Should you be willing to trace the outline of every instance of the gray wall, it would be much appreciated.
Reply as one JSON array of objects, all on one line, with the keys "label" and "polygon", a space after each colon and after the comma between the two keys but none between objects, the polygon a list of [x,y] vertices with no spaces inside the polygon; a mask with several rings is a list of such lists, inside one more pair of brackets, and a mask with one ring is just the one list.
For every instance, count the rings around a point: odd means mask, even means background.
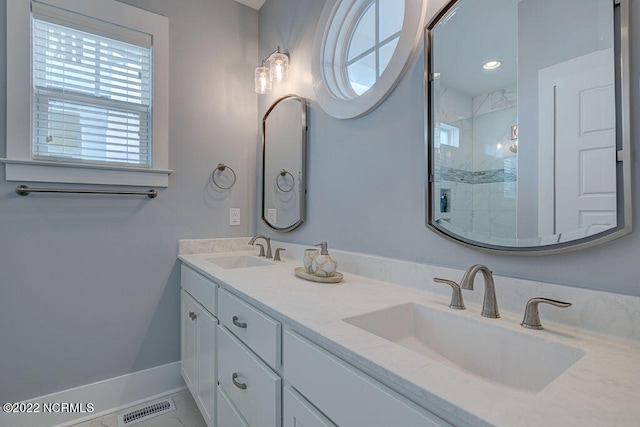
[{"label": "gray wall", "polygon": [[[177,240],[185,238],[248,236],[255,227],[256,96],[253,90],[253,69],[257,62],[258,12],[231,0],[128,0],[124,2],[162,14],[170,18],[170,167],[173,171],[168,189],[161,190],[157,199],[97,196],[33,195],[21,198],[13,191],[19,183],[4,181],[4,165],[0,164],[0,401],[18,401],[179,360],[179,267],[177,261]],[[4,23],[0,35],[0,157],[5,157],[6,57]],[[208,182],[210,172],[220,161],[232,166],[238,175],[237,184],[228,192],[214,191]],[[241,227],[229,227],[229,207],[241,207]],[[6,0],[0,0],[0,22],[5,23]]]},{"label": "gray wall", "polygon": [[[310,98],[308,144],[308,200],[307,220],[300,228],[290,233],[277,234],[258,222],[258,230],[285,241],[307,244],[328,240],[329,247],[464,269],[476,262],[487,264],[496,274],[640,296],[640,277],[637,273],[637,265],[640,258],[640,234],[636,232],[614,242],[590,249],[557,256],[522,257],[493,255],[463,247],[440,237],[425,227],[424,158],[424,117],[423,74],[424,54],[418,57],[393,93],[375,110],[362,118],[340,121],[327,116],[315,101],[310,76],[310,54],[317,23],[324,3],[316,0],[269,0],[260,12],[260,53],[265,56],[278,45],[290,51],[292,64],[291,74],[294,80],[270,95],[259,97],[259,115],[263,114],[270,103],[281,94],[291,92]],[[632,92],[632,110],[631,123],[640,124],[640,99],[637,94],[640,74],[640,0],[631,0]],[[634,177],[634,198],[640,201],[640,180],[637,172]],[[637,140],[640,129],[637,125],[632,131],[632,140]],[[640,225],[640,213],[636,204],[634,222]],[[639,167],[638,155],[634,154],[634,169]]]}]

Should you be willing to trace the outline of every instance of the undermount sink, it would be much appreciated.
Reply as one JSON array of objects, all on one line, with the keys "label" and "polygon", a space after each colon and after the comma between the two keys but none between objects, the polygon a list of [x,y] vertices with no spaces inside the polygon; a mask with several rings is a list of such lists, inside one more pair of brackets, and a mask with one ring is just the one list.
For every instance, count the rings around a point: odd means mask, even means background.
[{"label": "undermount sink", "polygon": [[527,333],[508,329],[495,324],[491,324],[492,320],[482,318],[474,319],[456,313],[430,308],[413,303],[409,303],[345,319],[346,322],[413,351],[472,373],[489,380],[505,385],[535,392],[540,391],[580,359],[584,354],[583,350]]},{"label": "undermount sink", "polygon": [[213,257],[206,258],[206,260],[226,269],[233,269],[253,267],[273,265],[273,263],[260,258],[254,256],[242,255],[235,256]]}]

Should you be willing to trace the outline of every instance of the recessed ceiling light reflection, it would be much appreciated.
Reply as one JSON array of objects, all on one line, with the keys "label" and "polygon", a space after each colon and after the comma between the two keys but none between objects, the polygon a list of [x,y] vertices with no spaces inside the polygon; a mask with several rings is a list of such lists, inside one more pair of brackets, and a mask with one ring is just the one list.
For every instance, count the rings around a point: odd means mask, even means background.
[{"label": "recessed ceiling light reflection", "polygon": [[501,62],[496,60],[486,62],[483,66],[483,69],[488,70],[492,70],[497,68],[501,66]]}]

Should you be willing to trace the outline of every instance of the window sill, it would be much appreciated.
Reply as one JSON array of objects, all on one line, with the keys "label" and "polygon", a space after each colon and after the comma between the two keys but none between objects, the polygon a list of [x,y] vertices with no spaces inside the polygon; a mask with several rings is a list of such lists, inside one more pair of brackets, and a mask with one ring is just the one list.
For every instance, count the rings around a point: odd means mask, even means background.
[{"label": "window sill", "polygon": [[0,158],[0,163],[6,163],[6,180],[11,181],[92,184],[136,186],[168,187],[168,176],[174,171],[170,170],[125,167],[121,166],[109,166],[40,161]]}]

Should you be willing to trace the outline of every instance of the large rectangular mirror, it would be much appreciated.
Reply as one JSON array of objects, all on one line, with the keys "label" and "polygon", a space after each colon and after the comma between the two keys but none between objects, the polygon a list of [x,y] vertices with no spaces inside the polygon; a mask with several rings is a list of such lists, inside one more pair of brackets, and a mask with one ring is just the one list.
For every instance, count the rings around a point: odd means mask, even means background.
[{"label": "large rectangular mirror", "polygon": [[491,251],[515,254],[544,254],[590,246],[619,237],[631,231],[631,194],[629,108],[628,0],[456,0],[448,3],[427,27],[426,34],[428,167],[427,184],[427,225],[437,232],[458,242]]}]

